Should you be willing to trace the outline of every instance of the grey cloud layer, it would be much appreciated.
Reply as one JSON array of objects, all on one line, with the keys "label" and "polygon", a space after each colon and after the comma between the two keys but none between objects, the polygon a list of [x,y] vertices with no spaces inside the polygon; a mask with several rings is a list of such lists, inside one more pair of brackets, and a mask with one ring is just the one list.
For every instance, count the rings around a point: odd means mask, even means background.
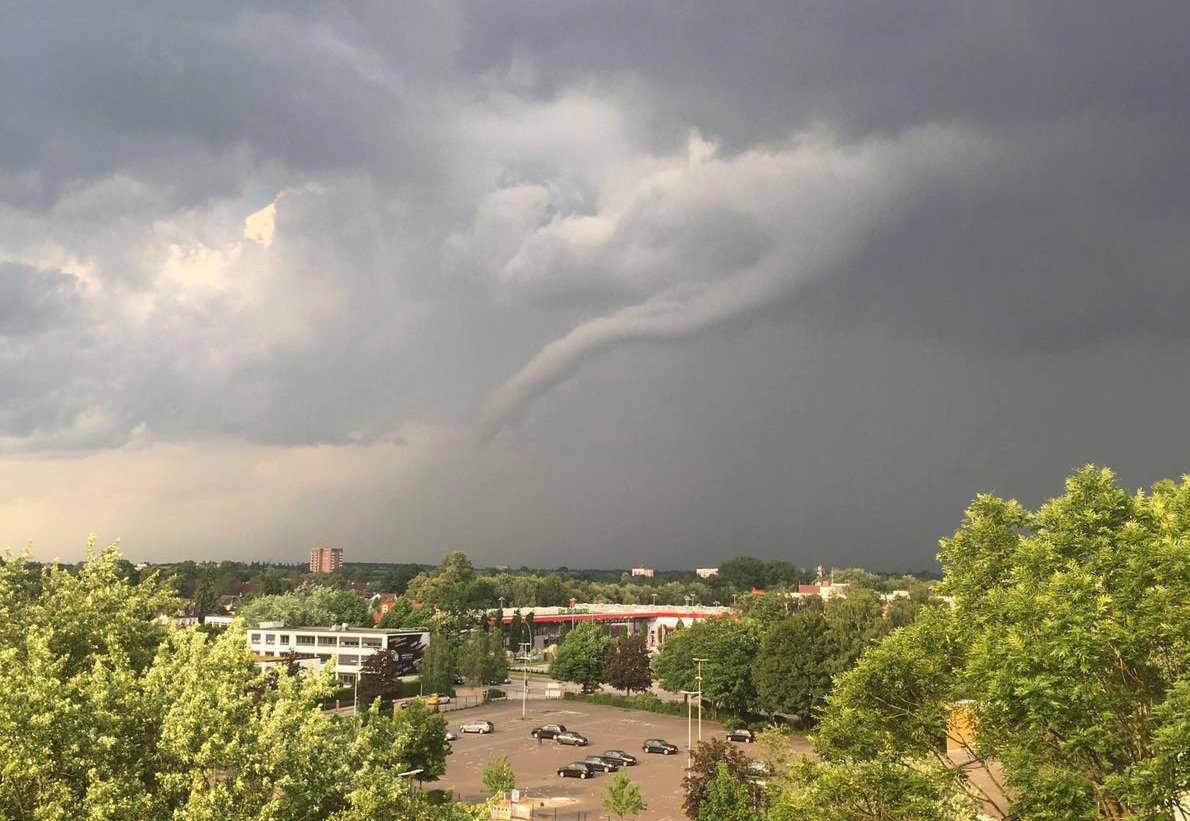
[{"label": "grey cloud layer", "polygon": [[[650,384],[687,357],[733,339],[764,339],[763,326],[813,328],[798,343],[830,351],[834,335],[879,338],[969,359],[974,370],[1020,361],[1035,385],[1049,384],[1036,363],[1054,355],[1054,390],[1091,361],[1132,345],[1154,345],[1165,373],[1190,339],[1190,174],[1184,148],[1190,141],[1190,9],[1172,0],[1137,5],[950,2],[566,3],[285,4],[121,4],[86,10],[27,3],[6,12],[0,47],[0,449],[58,453],[223,438],[268,446],[394,443],[410,421],[481,433],[451,440],[450,466],[492,478],[511,463],[527,488],[555,474],[583,475],[570,461],[596,440],[592,385]],[[702,390],[690,379],[680,414],[638,396],[639,424],[651,439],[702,454],[717,374],[709,370]],[[808,352],[780,345],[744,350],[757,375],[738,387],[762,404],[779,393],[758,374]],[[778,414],[738,434],[759,450],[799,428],[832,440],[830,424]],[[928,559],[930,538],[952,523],[893,527],[893,541]],[[275,200],[276,228],[270,245],[242,237],[243,218]],[[777,479],[760,463],[719,508],[727,515]],[[1059,473],[1085,457],[1042,446],[1021,473]],[[632,506],[657,534],[656,511],[680,504],[646,488]],[[663,537],[712,558],[695,522]],[[540,436],[557,448],[527,461],[503,450]],[[899,410],[906,420],[943,412],[924,398]],[[464,500],[494,518],[478,479]],[[592,478],[605,504],[617,498],[607,475]],[[865,383],[855,355],[837,379]],[[909,383],[920,377],[908,356],[895,359]],[[1097,427],[1108,437],[1124,417],[1106,415]],[[824,378],[814,390],[846,393],[847,385]],[[977,431],[986,423],[966,405],[960,416]],[[1121,376],[1104,376],[1103,391],[1122,390]],[[787,486],[808,493],[794,465]],[[492,544],[513,545],[519,537],[506,530]]]}]

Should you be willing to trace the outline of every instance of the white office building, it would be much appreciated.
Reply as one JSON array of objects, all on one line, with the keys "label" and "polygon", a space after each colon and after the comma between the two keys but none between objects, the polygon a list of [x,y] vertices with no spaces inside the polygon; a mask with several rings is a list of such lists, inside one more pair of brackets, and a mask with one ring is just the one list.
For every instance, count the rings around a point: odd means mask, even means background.
[{"label": "white office building", "polygon": [[415,664],[423,656],[429,640],[429,631],[421,628],[399,629],[355,628],[346,626],[285,628],[280,622],[261,622],[259,626],[246,628],[247,641],[259,665],[268,666],[280,663],[289,652],[296,653],[300,663],[315,670],[332,663],[336,678],[345,683],[352,683],[357,679],[362,663],[379,649],[391,650],[400,667],[399,675],[403,678],[417,676]]}]

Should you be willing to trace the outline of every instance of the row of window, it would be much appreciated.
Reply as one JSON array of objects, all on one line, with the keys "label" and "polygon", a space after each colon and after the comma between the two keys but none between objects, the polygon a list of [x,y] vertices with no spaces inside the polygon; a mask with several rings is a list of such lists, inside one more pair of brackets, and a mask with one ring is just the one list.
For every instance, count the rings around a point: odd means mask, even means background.
[{"label": "row of window", "polygon": [[[382,644],[380,637],[345,637],[297,635],[293,644],[299,646],[307,646],[354,647],[380,648]],[[262,644],[269,645],[289,646],[291,636],[287,634],[263,633],[252,633],[249,641],[253,644]]]}]

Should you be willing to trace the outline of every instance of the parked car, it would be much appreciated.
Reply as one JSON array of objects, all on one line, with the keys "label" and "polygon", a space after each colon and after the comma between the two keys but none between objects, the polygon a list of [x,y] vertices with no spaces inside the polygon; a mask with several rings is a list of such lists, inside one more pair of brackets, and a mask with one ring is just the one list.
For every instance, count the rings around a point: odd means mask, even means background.
[{"label": "parked car", "polygon": [[606,759],[602,756],[594,755],[585,757],[584,762],[588,764],[593,768],[605,772],[613,772],[618,771],[620,767],[618,763]]},{"label": "parked car", "polygon": [[671,743],[662,739],[648,739],[642,744],[642,749],[647,753],[655,753],[668,755],[678,753],[678,747]]},{"label": "parked car", "polygon": [[638,758],[621,750],[606,750],[602,755],[605,760],[609,760],[622,766],[631,766],[638,763]]},{"label": "parked car", "polygon": [[435,705],[448,703],[452,700],[450,696],[436,693],[432,693],[424,696],[425,703],[429,706],[435,706]]},{"label": "parked car", "polygon": [[457,685],[461,685],[465,684],[465,680],[463,676],[457,675],[453,675],[452,680],[453,684]]},{"label": "parked car", "polygon": [[458,739],[458,733],[451,730],[447,730],[445,734],[445,741],[452,742]]},{"label": "parked car", "polygon": [[568,731],[555,735],[557,744],[579,746],[586,746],[590,743],[587,738],[579,733],[572,731]]},{"label": "parked car", "polygon": [[590,777],[593,773],[591,767],[585,762],[574,762],[560,767],[557,772],[560,777],[576,777],[586,779]]},{"label": "parked car", "polygon": [[591,685],[583,684],[581,687],[581,694],[591,694],[600,692],[600,685]]},{"label": "parked car", "polygon": [[744,728],[739,728],[731,730],[727,734],[727,741],[745,743],[754,743],[756,737],[751,730]]},{"label": "parked car", "polygon": [[551,739],[562,733],[567,732],[565,725],[557,724],[546,724],[531,730],[531,736],[543,739]]},{"label": "parked car", "polygon": [[460,733],[477,733],[482,734],[494,732],[494,724],[486,720],[473,720],[460,726]]}]

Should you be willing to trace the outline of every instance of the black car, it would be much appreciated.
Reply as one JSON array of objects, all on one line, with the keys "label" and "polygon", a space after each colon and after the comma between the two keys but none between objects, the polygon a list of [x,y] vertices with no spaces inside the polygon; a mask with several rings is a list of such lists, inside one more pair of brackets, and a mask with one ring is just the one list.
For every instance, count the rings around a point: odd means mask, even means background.
[{"label": "black car", "polygon": [[574,762],[560,767],[557,772],[560,777],[576,777],[586,779],[590,777],[593,773],[592,768],[585,762]]},{"label": "black car", "polygon": [[457,685],[461,685],[465,684],[465,680],[463,676],[455,675],[452,678],[453,684]]},{"label": "black car", "polygon": [[727,732],[727,740],[730,741],[744,743],[754,743],[755,737],[751,730],[744,728],[739,728]]},{"label": "black car", "polygon": [[604,759],[623,766],[631,766],[637,764],[638,760],[636,757],[621,750],[607,750],[600,756]]},{"label": "black car", "polygon": [[617,772],[620,768],[619,763],[606,759],[603,756],[593,755],[585,757],[584,761],[594,769],[606,772]]},{"label": "black car", "polygon": [[555,741],[559,744],[563,745],[586,746],[590,743],[587,738],[579,733],[571,731],[567,731],[555,735]]},{"label": "black car", "polygon": [[642,744],[642,749],[647,753],[656,753],[668,755],[677,753],[679,747],[662,739],[648,739]]},{"label": "black car", "polygon": [[536,738],[547,739],[551,739],[562,733],[567,732],[565,725],[557,724],[545,724],[531,731],[531,736]]}]

